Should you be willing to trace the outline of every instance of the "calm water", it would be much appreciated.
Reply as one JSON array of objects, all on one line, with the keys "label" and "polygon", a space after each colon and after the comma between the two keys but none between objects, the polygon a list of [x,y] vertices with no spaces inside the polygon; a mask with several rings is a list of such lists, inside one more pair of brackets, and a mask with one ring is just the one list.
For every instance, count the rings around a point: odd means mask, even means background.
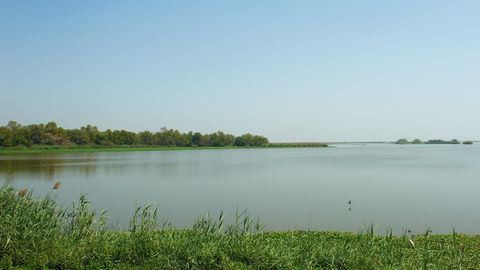
[{"label": "calm water", "polygon": [[[160,213],[178,227],[191,226],[194,218],[208,213],[217,214],[223,209],[230,217],[238,210],[248,209],[252,216],[259,216],[269,230],[298,229],[309,229],[355,231],[373,222],[380,233],[391,227],[398,233],[405,229],[423,233],[429,225],[435,233],[451,232],[452,228],[465,233],[480,233],[480,145],[405,145],[341,145],[330,148],[215,150],[96,153],[16,155],[0,155],[0,182],[6,182],[16,187],[33,188],[36,195],[49,193],[54,182],[59,179],[62,183],[61,189],[57,191],[57,200],[66,206],[85,192],[96,208],[108,209],[113,223],[125,227],[135,207],[149,202],[159,207]],[[346,203],[352,201],[351,207]]]}]

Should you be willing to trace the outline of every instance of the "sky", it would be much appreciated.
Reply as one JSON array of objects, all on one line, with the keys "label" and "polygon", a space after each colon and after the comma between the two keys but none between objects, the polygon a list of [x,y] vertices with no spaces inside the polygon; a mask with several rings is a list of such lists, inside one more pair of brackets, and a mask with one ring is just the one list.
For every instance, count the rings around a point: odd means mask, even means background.
[{"label": "sky", "polygon": [[400,138],[480,139],[480,15],[480,1],[295,1],[269,0],[259,1],[237,0],[209,1],[44,1],[0,0],[0,126],[12,120],[25,124],[54,122],[66,128],[76,128],[90,123],[102,129],[150,130],[157,131],[164,127],[187,131],[213,132],[219,130],[237,135],[249,132],[266,136],[272,141],[388,141]]}]

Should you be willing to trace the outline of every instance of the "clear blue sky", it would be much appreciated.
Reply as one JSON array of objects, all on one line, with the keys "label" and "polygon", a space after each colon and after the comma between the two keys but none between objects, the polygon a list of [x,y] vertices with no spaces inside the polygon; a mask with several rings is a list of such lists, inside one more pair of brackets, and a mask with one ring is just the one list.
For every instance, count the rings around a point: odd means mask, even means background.
[{"label": "clear blue sky", "polygon": [[214,1],[38,1],[0,0],[0,125],[12,120],[26,124],[52,121],[69,128],[92,123],[102,129],[157,130],[164,126],[185,131],[192,130],[206,132],[221,130],[235,134],[249,132],[266,135],[273,141],[333,141],[392,140],[402,137],[413,138],[480,139],[480,1]]}]

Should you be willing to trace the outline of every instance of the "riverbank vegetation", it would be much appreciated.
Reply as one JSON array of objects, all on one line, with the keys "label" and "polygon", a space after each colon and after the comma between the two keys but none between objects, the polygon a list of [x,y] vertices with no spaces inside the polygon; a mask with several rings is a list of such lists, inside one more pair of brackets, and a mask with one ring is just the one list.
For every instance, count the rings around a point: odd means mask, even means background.
[{"label": "riverbank vegetation", "polygon": [[292,143],[269,143],[268,147],[277,148],[308,148],[313,147],[311,148],[320,147],[328,147],[328,145],[324,143],[312,142],[296,142]]},{"label": "riverbank vegetation", "polygon": [[0,154],[31,153],[91,152],[104,151],[139,151],[172,150],[207,149],[256,148],[270,147],[275,148],[300,147],[327,147],[325,143],[270,143],[266,137],[246,133],[240,136],[236,136],[219,131],[211,134],[202,134],[198,132],[181,133],[177,130],[163,128],[157,132],[144,131],[138,133],[122,130],[110,130],[100,131],[97,127],[88,125],[79,129],[66,129],[57,126],[56,122],[50,122],[46,124],[30,125],[24,126],[12,121],[5,126],[0,126]]},{"label": "riverbank vegetation", "polygon": [[223,216],[198,218],[190,229],[173,229],[168,222],[158,222],[156,209],[148,206],[135,209],[128,230],[115,229],[107,225],[105,214],[93,211],[85,196],[81,196],[80,201],[68,209],[57,206],[51,195],[37,200],[25,189],[17,191],[10,187],[2,187],[0,191],[0,263],[0,269],[211,269],[477,269],[480,264],[480,237],[453,233],[449,235],[433,235],[428,231],[421,235],[404,234],[396,237],[390,232],[384,235],[375,234],[373,228],[354,233],[303,231],[265,232],[261,223],[249,217],[246,212],[240,212],[228,226]]},{"label": "riverbank vegetation", "polygon": [[247,149],[270,148],[303,148],[324,147],[328,147],[328,144],[318,143],[270,143],[265,146],[239,146],[231,145],[219,147],[213,146],[205,146],[201,147],[195,146],[185,146],[181,147],[177,146],[140,146],[136,145],[132,146],[125,145],[121,146],[99,146],[95,145],[79,146],[76,145],[72,146],[36,145],[29,147],[0,147],[0,154],[8,155],[11,154],[37,154],[60,153],[77,153],[100,152],[117,152],[140,151],[159,151],[204,150],[209,150],[216,149],[214,150],[231,149]]},{"label": "riverbank vegetation", "polygon": [[246,134],[239,136],[224,133],[221,131],[209,134],[202,134],[198,132],[194,132],[182,133],[177,130],[162,128],[159,132],[144,131],[135,133],[130,131],[122,130],[109,130],[101,131],[97,127],[89,125],[76,129],[67,129],[60,127],[54,122],[50,122],[46,124],[34,124],[25,126],[11,120],[6,126],[0,126],[0,147],[7,148],[11,150],[17,148],[21,149],[35,147],[38,149],[69,148],[95,148],[142,147],[227,147],[231,146],[244,147],[263,147],[268,146],[269,142],[267,138],[259,135]]}]

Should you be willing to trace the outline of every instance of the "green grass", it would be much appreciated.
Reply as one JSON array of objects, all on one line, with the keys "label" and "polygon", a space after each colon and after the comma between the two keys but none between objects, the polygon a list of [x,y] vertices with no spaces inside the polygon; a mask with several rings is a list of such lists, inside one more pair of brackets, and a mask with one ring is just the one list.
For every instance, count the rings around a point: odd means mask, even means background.
[{"label": "green grass", "polygon": [[137,209],[134,213],[128,230],[113,230],[108,227],[103,214],[91,210],[89,203],[84,196],[69,210],[58,207],[52,198],[34,199],[29,192],[20,196],[10,187],[0,188],[0,269],[276,269],[480,269],[480,237],[454,233],[447,235],[432,235],[427,231],[424,235],[412,236],[376,235],[372,229],[356,233],[303,231],[263,232],[261,223],[251,219],[246,212],[239,213],[231,224],[225,224],[223,216],[198,218],[190,229],[176,229],[168,226],[168,222],[158,223],[156,209],[148,206]]},{"label": "green grass", "polygon": [[295,148],[314,147],[327,147],[328,145],[320,143],[272,143],[267,146],[261,147],[241,147],[237,146],[209,147],[188,147],[166,146],[117,146],[113,147],[91,146],[43,146],[21,147],[14,147],[4,148],[0,147],[0,155],[5,154],[31,154],[54,153],[67,153],[90,152],[114,152],[137,151],[162,151],[185,150],[210,150],[215,149],[219,150],[226,149],[249,149],[272,148],[290,148],[297,147]]}]

